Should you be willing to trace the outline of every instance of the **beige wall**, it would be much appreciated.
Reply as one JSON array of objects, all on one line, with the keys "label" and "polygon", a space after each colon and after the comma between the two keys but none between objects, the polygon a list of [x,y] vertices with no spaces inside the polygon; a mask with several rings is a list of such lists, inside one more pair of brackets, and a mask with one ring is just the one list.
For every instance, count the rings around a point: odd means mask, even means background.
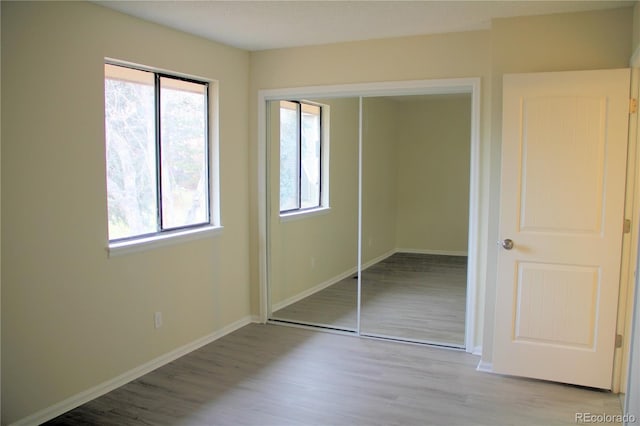
[{"label": "beige wall", "polygon": [[[2,144],[2,258],[2,422],[10,423],[48,407],[250,315],[248,199],[249,178],[247,133],[249,60],[248,53],[116,13],[88,2],[2,3]],[[108,258],[104,138],[103,65],[105,56],[220,81],[221,216],[224,227],[223,235],[117,257]],[[153,312],[163,311],[164,327],[154,330]]]},{"label": "beige wall", "polygon": [[633,22],[632,43],[632,52],[636,52],[640,47],[640,1],[636,1],[635,5],[633,9]]},{"label": "beige wall", "polygon": [[363,149],[362,156],[363,160],[362,185],[362,260],[364,264],[386,254],[395,249],[396,245],[396,228],[397,170],[398,169],[396,143],[398,132],[398,123],[397,110],[394,102],[379,98],[363,98]]},{"label": "beige wall", "polygon": [[329,107],[330,123],[329,147],[330,153],[329,192],[330,210],[324,214],[281,222],[279,211],[279,122],[278,102],[273,102],[270,110],[271,136],[270,153],[270,185],[272,189],[270,196],[270,277],[272,305],[280,303],[309,289],[356,268],[357,259],[358,177],[358,98],[321,100],[316,101]]},{"label": "beige wall", "polygon": [[470,136],[470,94],[455,97],[443,96],[391,98],[377,97],[363,99],[363,259],[365,263],[395,249],[415,251],[452,252],[466,252],[468,237]]},{"label": "beige wall", "polygon": [[446,95],[398,102],[398,136],[397,140],[398,162],[396,237],[396,247],[402,250],[445,252],[453,254],[466,253],[468,244],[471,109],[471,95]]}]

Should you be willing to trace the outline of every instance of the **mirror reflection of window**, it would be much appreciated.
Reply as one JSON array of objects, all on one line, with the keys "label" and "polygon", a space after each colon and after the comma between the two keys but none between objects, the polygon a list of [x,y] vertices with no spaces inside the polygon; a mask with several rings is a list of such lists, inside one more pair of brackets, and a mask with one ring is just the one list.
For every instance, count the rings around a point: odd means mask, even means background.
[{"label": "mirror reflection of window", "polygon": [[321,107],[304,102],[280,101],[280,212],[286,212],[321,207],[321,172],[322,168],[321,151]]}]

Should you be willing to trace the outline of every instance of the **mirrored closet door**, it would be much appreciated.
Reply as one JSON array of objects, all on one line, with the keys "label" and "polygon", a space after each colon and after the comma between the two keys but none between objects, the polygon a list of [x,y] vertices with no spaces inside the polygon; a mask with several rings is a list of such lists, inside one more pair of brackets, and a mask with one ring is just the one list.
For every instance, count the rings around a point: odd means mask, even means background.
[{"label": "mirrored closet door", "polygon": [[357,325],[358,152],[358,128],[359,98],[336,98],[332,99],[285,99],[269,101],[267,106],[268,148],[268,264],[271,320],[356,332]]},{"label": "mirrored closet door", "polygon": [[363,98],[362,236],[363,240],[363,266],[361,290],[361,334],[464,348],[467,272],[467,255],[469,212],[469,184],[471,105],[471,94],[454,94]]},{"label": "mirrored closet door", "polygon": [[319,327],[375,337],[464,348],[467,299],[467,250],[469,238],[471,115],[472,93],[335,98],[286,98],[267,101],[267,178],[268,182],[267,259],[270,321]]}]

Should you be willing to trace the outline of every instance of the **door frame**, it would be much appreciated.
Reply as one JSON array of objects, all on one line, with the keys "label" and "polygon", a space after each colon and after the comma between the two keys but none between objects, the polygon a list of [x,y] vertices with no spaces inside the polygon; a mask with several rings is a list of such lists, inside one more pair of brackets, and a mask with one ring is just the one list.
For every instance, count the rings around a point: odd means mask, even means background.
[{"label": "door frame", "polygon": [[[629,116],[629,130],[625,209],[625,219],[631,219],[631,232],[623,235],[621,266],[620,295],[619,299],[617,333],[623,336],[623,345],[615,351],[614,360],[612,392],[629,394],[629,381],[631,346],[633,335],[633,323],[634,311],[639,310],[640,306],[634,304],[636,291],[640,290],[636,284],[639,262],[638,258],[640,234],[639,230],[640,220],[640,197],[636,193],[640,187],[640,119],[637,112]],[[630,97],[640,99],[640,47],[638,47],[630,59],[631,77]],[[636,329],[636,338],[639,333]]]},{"label": "door frame", "polygon": [[[482,323],[481,318],[476,319],[479,281],[479,274],[482,269],[478,263],[481,230],[479,225],[480,211],[481,152],[480,147],[480,78],[457,78],[451,79],[416,80],[299,87],[258,90],[258,210],[260,311],[259,322],[266,323],[270,313],[268,266],[269,262],[268,241],[268,232],[267,125],[267,101],[289,98],[310,98],[314,97],[331,98],[417,95],[471,93],[470,177],[469,184],[469,211],[467,293],[465,324],[465,351],[470,352],[477,352],[478,348],[474,347],[476,340],[476,323]],[[359,227],[361,222],[361,210],[359,210]]]}]

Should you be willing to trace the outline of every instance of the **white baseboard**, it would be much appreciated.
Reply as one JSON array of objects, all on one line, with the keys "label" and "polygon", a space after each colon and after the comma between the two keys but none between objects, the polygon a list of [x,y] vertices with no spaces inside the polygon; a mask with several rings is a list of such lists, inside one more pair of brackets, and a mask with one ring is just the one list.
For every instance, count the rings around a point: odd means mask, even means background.
[{"label": "white baseboard", "polygon": [[481,360],[480,361],[476,369],[478,371],[482,372],[493,373],[492,363],[488,362],[485,362]]},{"label": "white baseboard", "polygon": [[[321,283],[314,286],[304,291],[284,300],[273,305],[272,312],[275,312],[301,300],[312,295],[357,273],[357,266],[350,269]],[[365,269],[375,264],[380,262],[394,254],[397,250],[391,250],[363,264],[361,269]]]},{"label": "white baseboard", "polygon": [[[282,301],[274,304],[271,312],[275,312],[301,300],[327,288],[348,277],[357,273],[357,266],[312,287]],[[457,251],[430,250],[428,249],[411,249],[395,248],[362,264],[363,270],[386,259],[396,253],[404,253],[427,254],[438,255],[461,256],[467,256],[467,252]]]},{"label": "white baseboard", "polygon": [[482,346],[475,346],[471,352],[474,355],[481,356],[482,354]]},{"label": "white baseboard", "polygon": [[468,256],[468,251],[453,251],[441,250],[421,249],[401,248],[397,248],[394,252],[400,253],[423,254],[437,255],[460,256]]},{"label": "white baseboard", "polygon": [[11,426],[33,425],[37,425],[52,419],[87,402],[103,395],[179,358],[253,322],[256,317],[248,316],[228,325],[217,331],[206,336],[202,337],[124,373],[116,377],[70,397],[54,405],[37,412],[31,415],[11,424]]},{"label": "white baseboard", "polygon": [[398,250],[397,249],[393,249],[391,250],[364,263],[363,262],[362,268],[363,270],[368,268],[386,259],[394,254],[398,252]]}]

